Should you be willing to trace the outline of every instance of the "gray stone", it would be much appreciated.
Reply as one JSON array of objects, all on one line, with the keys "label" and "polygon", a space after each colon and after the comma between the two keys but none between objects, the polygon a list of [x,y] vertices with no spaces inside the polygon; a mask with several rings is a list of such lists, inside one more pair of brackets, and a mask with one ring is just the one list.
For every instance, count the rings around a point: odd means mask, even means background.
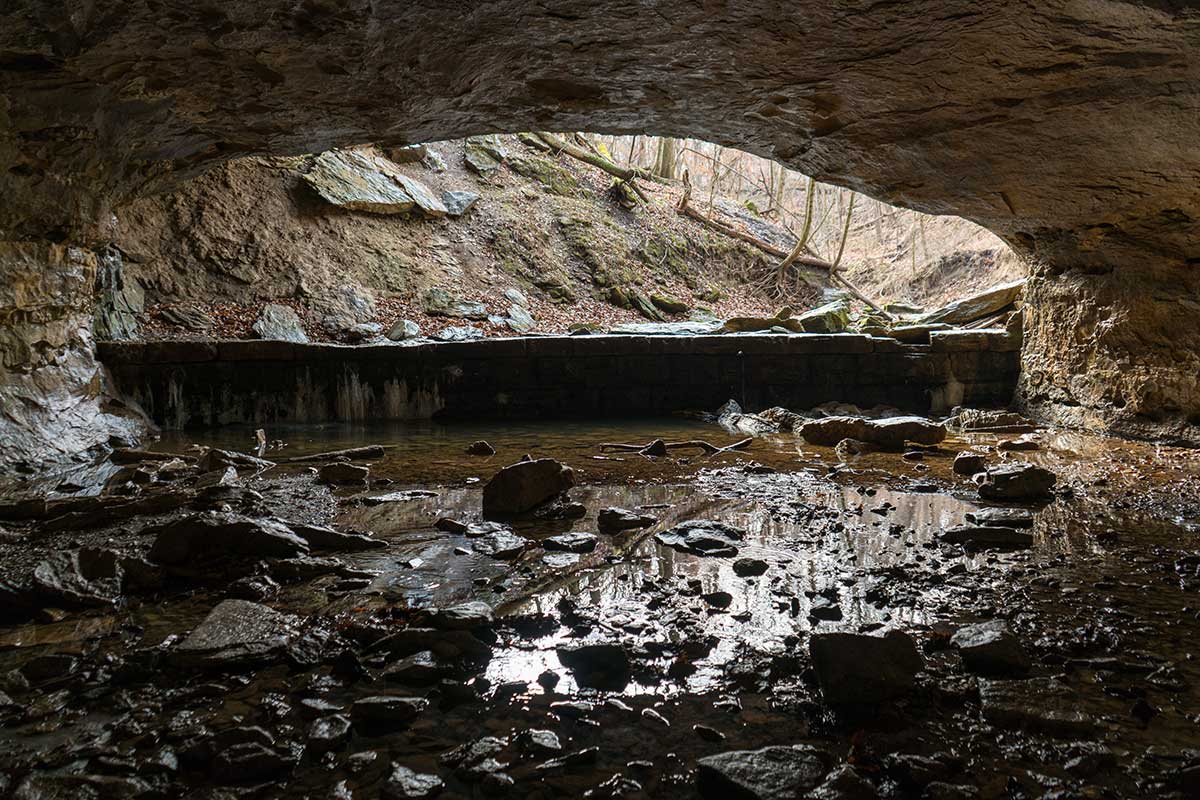
[{"label": "gray stone", "polygon": [[867,442],[886,449],[901,449],[907,441],[923,445],[936,445],[945,439],[946,431],[945,426],[920,417],[904,416],[875,419],[847,416],[835,416],[804,422],[796,431],[811,445],[832,446],[845,439]]},{"label": "gray stone", "polygon": [[469,601],[432,612],[429,623],[432,627],[443,630],[468,630],[484,627],[491,627],[494,622],[494,613],[492,607],[482,601]]},{"label": "gray stone", "polygon": [[655,517],[647,515],[641,515],[626,509],[613,507],[603,509],[598,513],[597,522],[602,533],[616,533],[626,530],[644,528],[654,525],[657,521]]},{"label": "gray stone", "polygon": [[511,287],[504,290],[503,295],[510,303],[524,308],[528,308],[529,301],[525,294],[518,289]]},{"label": "gray stone", "polygon": [[237,599],[227,599],[218,604],[192,633],[173,650],[172,657],[176,662],[190,666],[213,667],[228,667],[259,663],[280,658],[299,632],[299,619],[291,615],[283,614],[260,604]]},{"label": "gray stone", "polygon": [[424,183],[398,172],[391,176],[413,200],[417,209],[425,216],[431,218],[438,218],[447,216],[448,210],[440,198],[435,195]]},{"label": "gray stone", "polygon": [[924,663],[911,636],[901,631],[893,630],[882,636],[837,632],[813,634],[810,640],[810,651],[823,697],[831,705],[849,705],[872,704],[891,700],[904,696],[913,688],[917,672],[923,668]]},{"label": "gray stone", "polygon": [[692,321],[670,322],[622,323],[612,326],[609,332],[613,334],[630,335],[664,335],[668,336],[683,335],[705,335],[717,333],[720,328],[720,324]]},{"label": "gray stone", "polygon": [[110,550],[94,548],[83,548],[75,550],[54,552],[47,559],[36,566],[33,571],[33,586],[38,593],[52,602],[70,607],[96,607],[111,606],[120,598],[124,574],[118,554]]},{"label": "gray stone", "polygon": [[580,554],[593,551],[597,543],[597,535],[584,532],[568,532],[543,539],[540,544],[547,550]]},{"label": "gray stone", "polygon": [[259,339],[288,341],[295,343],[307,343],[309,339],[296,312],[288,306],[277,304],[266,304],[251,328]]},{"label": "gray stone", "polygon": [[1032,513],[1024,509],[1014,508],[988,507],[967,512],[965,516],[968,521],[976,525],[1025,529],[1033,528],[1034,518]]},{"label": "gray stone", "polygon": [[413,209],[416,202],[397,178],[402,176],[395,164],[386,159],[363,150],[334,150],[320,154],[315,160],[310,171],[304,177],[305,182],[330,204],[349,210],[391,215],[407,213]]},{"label": "gray stone", "polygon": [[827,773],[831,759],[827,754],[808,745],[766,747],[758,750],[726,752],[697,759],[696,785],[701,797],[710,800],[795,800],[819,784]]},{"label": "gray stone", "polygon": [[355,728],[363,728],[371,732],[382,729],[394,730],[405,726],[418,716],[425,708],[427,704],[422,698],[383,695],[367,697],[356,701],[351,705],[351,718]]},{"label": "gray stone", "polygon": [[957,454],[953,463],[953,470],[956,474],[965,475],[973,475],[984,470],[986,466],[986,457],[984,454],[970,451],[964,451]]},{"label": "gray stone", "polygon": [[822,334],[839,333],[846,331],[849,324],[850,306],[845,300],[838,300],[800,314],[792,319],[797,322],[805,333],[818,333]]},{"label": "gray stone", "polygon": [[992,724],[1004,727],[1015,727],[1062,737],[1085,736],[1093,732],[1096,726],[1096,716],[1081,708],[1074,691],[1061,681],[1051,678],[1033,678],[1021,680],[979,680],[979,691],[984,717]]},{"label": "gray stone", "polygon": [[472,547],[475,552],[500,560],[510,560],[520,555],[529,546],[530,541],[510,531],[497,531],[472,539]]},{"label": "gray stone", "polygon": [[456,342],[476,340],[484,338],[485,335],[483,331],[472,326],[452,326],[435,333],[430,337],[438,341],[447,342]]},{"label": "gray stone", "polygon": [[997,620],[962,627],[951,637],[951,644],[957,648],[966,669],[975,674],[997,676],[1024,674],[1031,668],[1031,662],[1019,639],[1011,633],[1003,620]]},{"label": "gray stone", "polygon": [[526,513],[562,494],[575,485],[574,472],[568,467],[553,459],[540,459],[520,462],[503,468],[484,486],[482,508],[485,517],[510,516]]},{"label": "gray stone", "polygon": [[879,790],[850,764],[844,764],[832,771],[819,786],[806,796],[806,800],[877,800],[880,796]]},{"label": "gray stone", "polygon": [[351,730],[351,720],[343,715],[337,714],[315,720],[311,723],[307,736],[307,749],[311,752],[318,754],[340,750],[349,739]]},{"label": "gray stone", "polygon": [[311,549],[331,551],[360,551],[387,547],[387,542],[370,536],[354,533],[343,533],[326,526],[292,522],[286,522],[285,525],[294,533],[305,541]]},{"label": "gray stone", "polygon": [[159,532],[149,552],[149,558],[156,563],[189,567],[234,556],[246,556],[256,558],[293,558],[306,555],[309,549],[307,543],[282,524],[271,520],[253,519],[235,514],[210,513],[195,515],[170,523]]},{"label": "gray stone", "polygon": [[406,657],[393,664],[389,665],[383,674],[384,678],[390,681],[416,686],[426,686],[435,683],[448,675],[450,671],[447,665],[440,663],[432,651],[422,651]]},{"label": "gray stone", "polygon": [[1057,481],[1054,473],[1042,467],[1022,462],[1015,462],[989,467],[978,482],[978,491],[981,497],[990,500],[1028,500],[1043,499],[1049,496]]},{"label": "gray stone", "polygon": [[947,323],[954,325],[961,325],[969,323],[998,312],[1010,305],[1020,298],[1026,281],[1022,279],[1014,282],[993,287],[966,298],[963,298],[913,320],[913,324]]},{"label": "gray stone", "polygon": [[215,323],[212,317],[194,305],[190,304],[171,305],[160,309],[159,314],[163,320],[174,326],[181,327],[191,331],[201,333],[210,329]]},{"label": "gray stone", "polygon": [[952,544],[960,544],[973,549],[1021,549],[1031,547],[1033,543],[1033,537],[1029,532],[1001,526],[981,525],[962,525],[945,529],[938,535],[942,541]]},{"label": "gray stone", "polygon": [[536,322],[530,313],[521,306],[516,304],[511,304],[508,310],[508,316],[504,323],[515,332],[521,334],[527,333],[535,328]]},{"label": "gray stone", "polygon": [[418,324],[408,319],[401,319],[396,321],[388,331],[387,338],[393,341],[402,341],[415,338],[420,335],[420,328]]},{"label": "gray stone", "polygon": [[400,164],[417,163],[423,161],[426,157],[428,153],[426,144],[410,144],[391,148],[386,151],[387,157],[394,162]]},{"label": "gray stone", "polygon": [[741,529],[723,522],[708,520],[690,520],[655,535],[655,540],[668,547],[695,555],[732,557],[736,556],[738,551],[737,544],[745,538],[745,532]]},{"label": "gray stone", "polygon": [[322,466],[319,470],[317,476],[318,482],[340,486],[357,485],[365,485],[370,475],[370,467],[344,462],[336,462]]},{"label": "gray stone", "polygon": [[393,764],[391,774],[381,790],[381,800],[422,800],[435,797],[444,789],[444,783],[440,777],[433,774],[419,773],[402,765]]},{"label": "gray stone", "polygon": [[454,190],[443,192],[441,200],[449,215],[453,217],[461,217],[471,209],[480,198],[479,194],[470,191]]}]

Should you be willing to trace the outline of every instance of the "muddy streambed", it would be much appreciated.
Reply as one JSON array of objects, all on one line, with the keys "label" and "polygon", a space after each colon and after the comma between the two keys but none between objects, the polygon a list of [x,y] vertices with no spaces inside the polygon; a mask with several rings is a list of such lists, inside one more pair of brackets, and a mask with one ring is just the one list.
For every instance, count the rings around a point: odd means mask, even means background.
[{"label": "muddy streambed", "polygon": [[[180,658],[180,647],[221,601],[257,591],[247,580],[185,580],[173,574],[156,590],[129,593],[110,607],[42,609],[34,621],[0,628],[0,797],[109,797],[718,797],[739,781],[759,797],[1073,797],[1196,796],[1200,772],[1200,669],[1193,656],[1200,631],[1197,461],[1193,452],[1041,431],[1039,451],[988,456],[1041,463],[1059,474],[1059,493],[1051,502],[1014,508],[1032,516],[1030,548],[967,550],[942,535],[988,504],[950,466],[957,450],[994,444],[996,437],[953,438],[921,458],[874,452],[848,460],[782,433],[756,439],[746,450],[708,457],[692,450],[657,459],[600,449],[601,443],[701,439],[723,447],[745,436],[702,422],[675,419],[566,424],[318,426],[269,430],[268,459],[370,444],[386,445],[385,457],[371,461],[370,489],[321,487],[305,464],[243,471],[223,502],[238,510],[367,532],[387,546],[337,554],[341,571],[262,584],[254,602],[291,617],[263,657],[199,664]],[[478,547],[479,530],[441,530],[439,518],[479,526],[483,482],[526,454],[563,461],[578,475],[569,497],[586,509],[579,518],[515,521],[508,532],[530,543],[500,560]],[[828,631],[883,633],[892,629],[910,634],[923,663],[912,686],[887,702],[828,703],[815,672],[810,642]],[[0,548],[5,580],[12,583],[53,553],[83,546],[146,553],[156,528],[183,513],[176,511],[65,531],[39,532],[39,522],[15,522]],[[1003,620],[1027,663],[967,666],[953,635],[966,625]],[[741,531],[736,556],[683,553],[656,538],[690,520],[711,520]],[[545,549],[545,540],[570,532],[598,532],[598,512],[613,506],[656,518],[648,527],[598,536],[594,549],[579,554]],[[254,431],[231,428],[164,438],[155,449],[184,454],[194,443],[249,451]],[[56,480],[57,497],[93,494],[116,468],[109,464]],[[495,609],[493,621],[472,620],[473,635],[429,614],[473,600]],[[413,698],[369,717],[372,697]],[[467,445],[482,438],[497,451],[488,457],[466,455]],[[270,627],[280,620],[233,618],[231,626]],[[726,754],[794,744],[802,748],[748,756]],[[584,664],[569,655],[581,644],[595,645]],[[481,647],[461,653],[464,634]]]}]

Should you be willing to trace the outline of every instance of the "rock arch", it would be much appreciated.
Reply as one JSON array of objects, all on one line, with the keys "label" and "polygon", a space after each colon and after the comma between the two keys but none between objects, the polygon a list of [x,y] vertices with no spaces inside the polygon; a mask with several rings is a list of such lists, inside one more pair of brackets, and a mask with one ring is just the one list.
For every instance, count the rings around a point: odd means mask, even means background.
[{"label": "rock arch", "polygon": [[113,235],[122,203],[231,156],[254,152],[295,153],[369,141],[394,144],[525,128],[694,135],[779,159],[816,177],[924,211],[963,215],[996,231],[1031,259],[1035,271],[1023,397],[1038,412],[1086,426],[1191,436],[1200,406],[1200,306],[1194,305],[1200,249],[1200,14],[1192,3],[1167,0],[967,0],[834,0],[830,2],[767,0],[460,0],[206,0],[94,0],[9,0],[0,16],[0,238],[99,246]]}]

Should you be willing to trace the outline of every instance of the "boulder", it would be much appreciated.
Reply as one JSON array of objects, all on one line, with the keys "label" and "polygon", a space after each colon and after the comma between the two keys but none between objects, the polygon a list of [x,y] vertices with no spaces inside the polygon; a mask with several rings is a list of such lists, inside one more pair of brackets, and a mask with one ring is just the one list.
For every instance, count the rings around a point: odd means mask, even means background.
[{"label": "boulder", "polygon": [[659,294],[651,294],[649,299],[654,306],[665,313],[674,314],[681,314],[687,312],[690,307],[687,303],[665,295]]},{"label": "boulder", "polygon": [[963,325],[999,312],[1020,299],[1025,283],[1024,279],[1010,283],[999,285],[962,299],[953,302],[941,308],[923,315],[913,320],[913,324],[918,325],[937,323],[944,323],[952,325]]},{"label": "boulder", "polygon": [[488,178],[496,172],[507,158],[508,154],[498,136],[473,136],[466,139],[464,145],[464,161],[467,167],[483,178]]},{"label": "boulder", "polygon": [[345,462],[334,462],[323,466],[318,470],[317,477],[318,481],[322,483],[340,486],[359,485],[366,485],[370,472],[369,467]]},{"label": "boulder", "polygon": [[417,203],[397,178],[403,176],[391,161],[363,150],[334,150],[320,154],[314,161],[311,169],[304,177],[304,181],[326,202],[348,210],[390,215],[408,213]]},{"label": "boulder", "polygon": [[483,331],[473,326],[451,326],[432,334],[432,339],[443,342],[458,342],[482,339],[485,335]]},{"label": "boulder", "polygon": [[37,593],[53,603],[73,608],[112,606],[120,598],[124,574],[118,554],[110,550],[95,548],[82,548],[75,550],[54,552],[47,559],[36,566],[33,571],[33,585]]},{"label": "boulder", "polygon": [[801,423],[796,430],[808,443],[821,446],[833,446],[845,439],[850,439],[870,443],[885,449],[894,450],[902,449],[907,441],[927,446],[936,445],[946,438],[946,426],[915,416],[902,416],[874,419],[850,416],[832,416]]},{"label": "boulder", "polygon": [[368,697],[355,701],[351,707],[351,720],[356,728],[361,728],[373,733],[383,731],[395,730],[407,725],[423,711],[428,703],[422,698],[382,695]]},{"label": "boulder", "polygon": [[962,525],[945,529],[939,535],[939,539],[947,543],[963,545],[969,549],[1023,549],[1033,546],[1033,537],[1029,532],[1016,530],[1012,528],[987,525]]},{"label": "boulder", "polygon": [[417,209],[425,216],[431,218],[445,217],[449,213],[447,208],[440,198],[436,195],[422,182],[398,172],[391,176],[412,199]]},{"label": "boulder", "polygon": [[307,543],[281,523],[271,520],[253,519],[236,514],[218,513],[196,514],[170,523],[160,530],[150,550],[149,558],[158,564],[188,566],[221,560],[233,556],[257,558],[293,558],[307,554],[309,549]]},{"label": "boulder", "polygon": [[981,453],[969,451],[964,451],[957,454],[953,463],[953,470],[956,474],[965,475],[974,475],[984,470],[986,465],[986,456]]},{"label": "boulder", "polygon": [[755,558],[744,557],[734,561],[733,566],[733,570],[735,574],[741,577],[755,577],[763,575],[768,571],[769,567],[768,563],[764,560]]},{"label": "boulder", "polygon": [[962,627],[951,637],[951,644],[957,648],[965,668],[975,674],[993,676],[1019,675],[1028,672],[1032,664],[1019,639],[1011,633],[1003,619]]},{"label": "boulder", "polygon": [[387,332],[387,339],[394,341],[403,341],[416,338],[420,335],[420,328],[417,323],[407,319],[398,319]]},{"label": "boulder", "polygon": [[626,530],[649,527],[658,521],[655,517],[647,515],[641,515],[623,508],[611,507],[600,510],[597,519],[600,531],[604,533],[616,533]]},{"label": "boulder", "polygon": [[568,532],[543,539],[540,544],[547,550],[581,554],[593,551],[597,543],[597,535],[584,532]]},{"label": "boulder", "polygon": [[579,685],[594,688],[606,688],[624,686],[628,681],[630,673],[630,664],[628,654],[620,644],[609,642],[570,642],[558,646],[557,653],[560,662],[571,671]]},{"label": "boulder", "polygon": [[914,687],[916,675],[925,665],[911,636],[899,630],[893,630],[882,636],[837,632],[813,634],[810,640],[810,653],[824,700],[831,705],[858,705],[879,703],[902,697]]},{"label": "boulder", "polygon": [[251,327],[257,338],[268,340],[279,340],[297,343],[307,343],[309,339],[302,325],[300,318],[292,308],[279,304],[267,304],[261,310],[258,317]]},{"label": "boulder", "polygon": [[308,731],[306,748],[310,753],[320,754],[340,750],[349,739],[351,730],[351,720],[340,713],[317,719],[312,722]]},{"label": "boulder", "polygon": [[523,308],[528,308],[529,302],[525,294],[518,289],[511,287],[504,290],[503,295],[509,302]]},{"label": "boulder", "polygon": [[680,551],[702,556],[736,556],[738,552],[737,544],[745,538],[745,532],[741,529],[723,522],[708,520],[690,520],[682,523],[666,531],[656,534],[655,538],[659,543]]},{"label": "boulder", "polygon": [[213,327],[215,320],[208,314],[195,305],[191,304],[182,304],[163,307],[159,312],[160,317],[169,324],[195,332],[201,333],[207,331]]},{"label": "boulder", "polygon": [[192,633],[172,651],[172,659],[177,663],[189,666],[208,667],[229,667],[253,664],[279,659],[299,632],[299,619],[291,615],[283,614],[260,604],[238,599],[226,599],[216,606]]},{"label": "boulder", "polygon": [[479,194],[469,191],[454,190],[443,192],[441,199],[450,217],[461,217],[471,209],[480,198]]},{"label": "boulder", "polygon": [[511,304],[508,310],[508,315],[504,323],[512,330],[517,333],[522,334],[530,332],[536,326],[536,322],[532,315],[523,307],[516,304]]},{"label": "boulder", "polygon": [[523,461],[503,468],[484,486],[482,508],[485,517],[510,516],[525,513],[569,490],[575,484],[574,471],[555,459],[539,459],[530,461]]},{"label": "boulder", "polygon": [[1013,462],[990,467],[977,479],[979,495],[988,500],[1033,500],[1048,498],[1058,479],[1054,473],[1042,467],[1022,462]]},{"label": "boulder", "polygon": [[530,541],[514,533],[510,530],[503,530],[488,533],[472,539],[471,545],[475,552],[499,560],[510,560],[520,555],[529,546]]},{"label": "boulder", "polygon": [[403,765],[393,764],[388,779],[383,785],[380,796],[383,800],[423,800],[436,797],[441,793],[445,784],[437,774],[419,773]]},{"label": "boulder", "polygon": [[[849,318],[850,306],[843,300],[838,300],[800,314],[790,321],[799,325],[803,332],[825,334],[845,332],[849,325]],[[793,326],[787,325],[788,330],[793,330]]]},{"label": "boulder", "polygon": [[808,791],[819,785],[829,770],[832,760],[829,755],[808,745],[772,746],[755,750],[726,752],[697,759],[696,785],[701,797],[707,800],[793,800],[807,796]]}]

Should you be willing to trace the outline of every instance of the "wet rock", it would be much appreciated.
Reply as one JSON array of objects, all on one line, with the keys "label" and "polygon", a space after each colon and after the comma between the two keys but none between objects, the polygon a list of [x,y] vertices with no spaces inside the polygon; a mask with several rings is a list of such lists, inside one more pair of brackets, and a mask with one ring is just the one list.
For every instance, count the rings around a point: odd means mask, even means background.
[{"label": "wet rock", "polygon": [[355,701],[351,707],[351,719],[355,728],[362,728],[369,732],[398,729],[405,726],[417,717],[426,707],[426,701],[420,698],[382,695],[368,697]]},{"label": "wet rock", "polygon": [[441,658],[448,660],[467,658],[474,660],[490,658],[492,652],[490,646],[467,630],[442,630],[431,628],[405,628],[375,643],[372,647],[372,652],[386,652],[393,656],[405,657],[428,650]]},{"label": "wet rock", "polygon": [[908,693],[915,684],[916,674],[925,666],[912,637],[901,631],[893,630],[882,636],[836,632],[814,634],[810,640],[810,653],[824,700],[831,705],[848,705],[871,704],[895,699]]},{"label": "wet rock", "polygon": [[61,680],[70,676],[78,669],[79,663],[78,659],[68,654],[61,653],[37,656],[25,662],[20,668],[20,673],[30,685],[36,686]]},{"label": "wet rock", "polygon": [[978,526],[1003,527],[1025,529],[1033,528],[1034,518],[1032,513],[1023,509],[1015,508],[988,507],[965,513],[966,520]]},{"label": "wet rock", "polygon": [[52,602],[75,608],[111,606],[120,598],[124,574],[118,554],[110,550],[94,548],[82,548],[78,550],[56,552],[35,567],[33,573],[33,585],[38,594]]},{"label": "wet rock", "polygon": [[351,729],[351,720],[343,715],[337,714],[316,719],[310,726],[307,736],[307,748],[310,752],[318,754],[340,750],[349,740]]},{"label": "wet rock", "polygon": [[386,680],[417,686],[426,686],[437,682],[447,675],[450,671],[447,665],[440,663],[432,651],[421,651],[405,658],[389,666],[383,673]]},{"label": "wet rock", "polygon": [[398,319],[388,331],[386,335],[389,340],[394,341],[403,341],[417,338],[421,333],[419,325],[411,320],[405,319]]},{"label": "wet rock", "polygon": [[953,463],[953,470],[956,474],[965,475],[973,475],[984,470],[986,466],[986,457],[984,454],[968,451],[957,453]]},{"label": "wet rock", "polygon": [[587,553],[594,550],[598,540],[595,534],[583,532],[571,532],[544,538],[540,544],[547,550],[574,553]]},{"label": "wet rock", "polygon": [[553,731],[538,729],[528,729],[517,735],[516,742],[522,750],[535,755],[555,755],[561,752],[563,748],[558,736]]},{"label": "wet rock", "polygon": [[280,585],[270,577],[265,575],[247,576],[231,582],[225,594],[231,598],[253,601],[260,601],[272,596],[280,590]]},{"label": "wet rock", "polygon": [[275,466],[274,462],[243,453],[215,448],[209,448],[197,463],[197,468],[202,474],[214,471],[222,471],[230,467],[243,468],[259,471]]},{"label": "wet rock", "polygon": [[407,767],[393,763],[391,773],[381,791],[381,800],[422,800],[435,797],[441,793],[444,787],[444,783],[440,777],[434,774],[418,773]]},{"label": "wet rock", "polygon": [[1014,412],[1001,410],[957,409],[957,413],[950,419],[950,424],[965,432],[983,432],[1016,433],[1032,431],[1036,428],[1029,420]]},{"label": "wet rock", "polygon": [[387,542],[366,535],[340,532],[326,526],[314,525],[303,523],[285,522],[286,527],[306,542],[311,549],[330,551],[360,551],[387,547]]},{"label": "wet rock", "polygon": [[655,517],[647,515],[641,515],[623,508],[611,507],[599,511],[597,519],[601,533],[615,533],[627,530],[649,527],[658,521]]},{"label": "wet rock", "polygon": [[391,215],[407,213],[415,207],[415,200],[397,179],[403,176],[392,162],[364,150],[334,150],[320,154],[314,161],[311,169],[304,177],[304,181],[328,203],[349,210]]},{"label": "wet rock", "polygon": [[471,455],[490,456],[496,453],[495,449],[486,441],[481,440],[471,443],[467,448],[466,452]]},{"label": "wet rock", "polygon": [[509,530],[505,530],[485,534],[472,539],[471,543],[473,550],[477,553],[500,560],[510,560],[517,557],[531,544],[530,540],[516,534]]},{"label": "wet rock", "polygon": [[822,783],[807,796],[807,800],[874,800],[881,795],[876,787],[852,766],[844,764],[831,772]]},{"label": "wet rock", "polygon": [[691,520],[683,523],[669,530],[656,534],[655,538],[659,543],[677,550],[697,555],[730,557],[737,555],[738,550],[736,545],[745,538],[745,532],[737,527],[719,521],[703,520]]},{"label": "wet rock", "polygon": [[758,750],[728,752],[697,759],[696,783],[700,796],[706,800],[729,800],[734,797],[749,800],[794,800],[818,785],[828,772],[830,759],[826,753],[806,745],[764,747]]},{"label": "wet rock", "polygon": [[809,612],[809,619],[813,621],[840,621],[843,617],[843,613],[839,605],[835,602],[828,598],[818,596],[813,602]]},{"label": "wet rock", "polygon": [[294,759],[262,744],[253,741],[229,746],[216,754],[212,766],[214,777],[218,783],[235,784],[258,782],[290,771],[295,765]]},{"label": "wet rock", "polygon": [[239,484],[239,476],[236,468],[229,466],[222,469],[214,470],[200,474],[193,485],[197,489],[207,489],[213,487],[222,487],[235,486]]},{"label": "wet rock", "polygon": [[160,530],[150,550],[149,558],[159,564],[190,567],[213,562],[235,556],[278,558],[294,558],[308,554],[308,543],[277,521],[253,519],[236,514],[218,513],[196,514],[169,524]]},{"label": "wet rock", "polygon": [[1056,483],[1057,479],[1054,473],[1042,467],[1021,462],[998,465],[988,468],[978,484],[978,491],[981,497],[990,500],[1026,500],[1043,499],[1049,496]]},{"label": "wet rock", "polygon": [[470,601],[434,611],[430,614],[429,623],[432,627],[441,630],[470,630],[478,628],[490,628],[494,623],[494,613],[492,607],[482,601]]},{"label": "wet rock", "polygon": [[317,479],[322,483],[340,486],[363,485],[367,483],[370,473],[369,467],[345,462],[335,462],[321,467],[318,472]]},{"label": "wet rock", "polygon": [[961,325],[975,321],[999,312],[1020,298],[1025,284],[1024,279],[1014,282],[993,287],[968,297],[957,300],[941,308],[923,315],[912,321],[913,324],[945,323],[955,325]]},{"label": "wet rock", "polygon": [[171,656],[176,663],[199,667],[233,667],[279,659],[298,634],[300,621],[291,615],[283,614],[260,604],[236,599],[227,599],[218,604],[189,636],[174,649]]},{"label": "wet rock", "polygon": [[1012,439],[1001,440],[997,445],[997,449],[1001,451],[1020,452],[1039,450],[1041,446],[1039,442],[1031,436],[1026,435]]},{"label": "wet rock", "polygon": [[11,796],[15,800],[90,800],[96,798],[103,800],[133,800],[153,793],[150,784],[138,777],[106,775],[73,774],[69,775],[36,773],[23,779]]},{"label": "wet rock", "polygon": [[951,644],[957,648],[967,671],[980,675],[999,676],[1024,674],[1031,668],[1031,662],[1019,639],[1011,633],[1004,621],[997,620],[961,628],[951,637]]},{"label": "wet rock", "polygon": [[569,642],[558,646],[557,653],[560,662],[571,671],[579,685],[594,688],[623,687],[628,681],[630,673],[630,664],[628,654],[620,644],[609,642]]},{"label": "wet rock", "polygon": [[524,334],[533,330],[536,326],[536,321],[532,315],[524,307],[514,304],[509,307],[507,317],[504,322],[510,329],[519,334]]},{"label": "wet rock", "polygon": [[438,519],[433,526],[438,530],[453,533],[466,533],[469,529],[469,525],[458,520],[446,517]]},{"label": "wet rock", "polygon": [[480,198],[480,195],[474,192],[462,190],[453,190],[443,192],[441,197],[442,203],[451,217],[461,217],[471,209]]},{"label": "wet rock", "polygon": [[1023,680],[981,680],[979,684],[980,697],[984,716],[990,723],[1003,727],[1016,727],[1057,736],[1084,736],[1094,731],[1096,721],[1090,713],[1081,709],[1074,692],[1068,686],[1053,678],[1032,678]]},{"label": "wet rock", "polygon": [[727,609],[732,605],[733,597],[729,592],[721,591],[716,591],[701,595],[701,597],[710,608],[722,610]]},{"label": "wet rock", "polygon": [[741,577],[754,577],[763,575],[768,571],[769,567],[768,563],[761,559],[745,557],[734,560],[733,567],[735,574]]},{"label": "wet rock", "polygon": [[839,416],[814,420],[803,423],[796,431],[810,444],[822,446],[834,446],[844,439],[850,439],[866,442],[890,450],[901,450],[907,441],[927,446],[939,444],[946,436],[945,426],[920,417],[902,416],[879,419],[866,419],[861,417]]},{"label": "wet rock", "polygon": [[279,340],[297,343],[308,343],[309,339],[297,314],[291,307],[278,304],[267,304],[262,309],[252,327],[253,332],[258,338],[266,340]]},{"label": "wet rock", "polygon": [[960,544],[972,549],[1023,549],[1033,546],[1033,535],[1026,531],[1020,531],[1010,528],[994,526],[964,525],[945,529],[939,535],[939,539],[950,544]]},{"label": "wet rock", "polygon": [[471,326],[452,326],[444,329],[433,334],[431,338],[443,342],[456,342],[476,340],[484,338],[485,334],[481,329]]},{"label": "wet rock", "polygon": [[518,515],[527,512],[569,490],[575,483],[574,472],[568,467],[553,459],[540,459],[529,461],[523,461],[503,468],[485,485],[483,495],[483,512],[486,517]]}]

